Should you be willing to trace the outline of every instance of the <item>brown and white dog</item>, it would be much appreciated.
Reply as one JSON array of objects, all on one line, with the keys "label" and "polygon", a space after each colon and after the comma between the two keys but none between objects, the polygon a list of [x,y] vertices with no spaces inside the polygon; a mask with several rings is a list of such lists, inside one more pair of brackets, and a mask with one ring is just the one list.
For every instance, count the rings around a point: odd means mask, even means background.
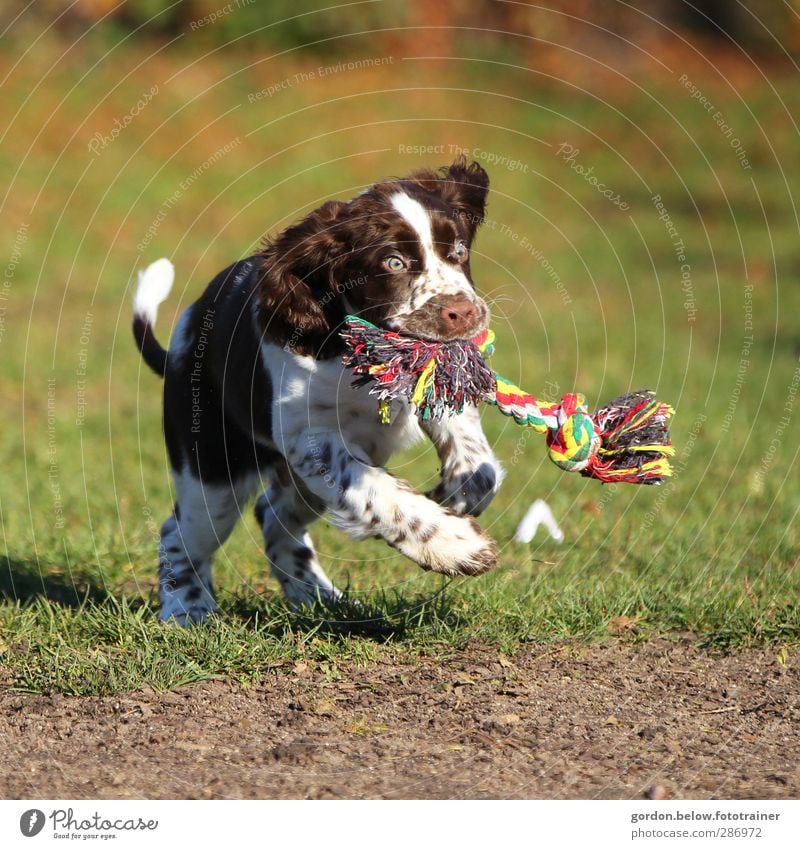
[{"label": "brown and white dog", "polygon": [[[451,575],[483,573],[496,563],[496,546],[471,517],[485,509],[501,482],[502,471],[482,431],[478,411],[473,407],[439,421],[421,422],[408,402],[392,401],[390,425],[382,424],[367,388],[351,388],[352,375],[342,366],[343,343],[338,331],[346,314],[358,315],[382,327],[433,340],[470,339],[489,324],[488,305],[475,293],[470,273],[470,247],[484,215],[489,179],[484,169],[461,158],[437,172],[420,170],[403,179],[379,182],[350,201],[330,201],[269,242],[262,251],[223,270],[179,320],[167,352],[152,335],[158,307],[168,294],[175,274],[169,260],[158,260],[141,273],[134,304],[133,333],[146,363],[164,379],[164,429],[177,495],[174,511],[162,526],[159,571],[161,617],[185,624],[202,621],[215,611],[210,558],[232,531],[249,496],[260,490],[256,510],[272,571],[293,604],[336,600],[341,595],[321,569],[307,527],[328,509],[336,523],[356,538],[379,537],[426,569]],[[442,481],[426,496],[382,468],[393,453],[413,443],[424,432],[433,441],[441,461]]]}]

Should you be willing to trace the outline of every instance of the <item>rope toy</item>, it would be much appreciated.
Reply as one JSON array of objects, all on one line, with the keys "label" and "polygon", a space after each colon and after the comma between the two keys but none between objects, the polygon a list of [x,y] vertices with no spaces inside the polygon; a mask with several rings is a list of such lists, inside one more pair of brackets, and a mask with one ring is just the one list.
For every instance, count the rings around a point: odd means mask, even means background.
[{"label": "rope toy", "polygon": [[605,483],[620,482],[657,485],[672,474],[668,458],[674,454],[667,427],[674,408],[658,400],[650,389],[623,394],[590,416],[583,394],[566,393],[559,402],[537,402],[536,398],[489,368],[484,359],[494,353],[494,331],[486,330],[470,341],[432,342],[384,330],[356,316],[348,316],[341,334],[348,348],[342,362],[354,372],[353,386],[371,385],[370,394],[378,397],[378,413],[384,425],[391,422],[390,401],[398,397],[410,401],[424,421],[462,412],[465,404],[477,405],[482,401],[493,405],[519,425],[546,434],[549,458],[562,470],[577,472]]}]

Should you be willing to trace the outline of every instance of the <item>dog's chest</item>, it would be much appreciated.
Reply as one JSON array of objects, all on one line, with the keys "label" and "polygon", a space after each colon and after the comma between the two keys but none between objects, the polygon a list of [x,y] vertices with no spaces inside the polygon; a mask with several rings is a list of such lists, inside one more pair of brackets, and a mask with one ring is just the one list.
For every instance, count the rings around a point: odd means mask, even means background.
[{"label": "dog's chest", "polygon": [[317,361],[309,357],[302,357],[268,343],[261,351],[273,385],[273,437],[278,447],[305,430],[322,431],[338,435],[349,448],[359,448],[376,464],[382,465],[396,452],[412,445],[423,436],[416,417],[407,402],[396,400],[391,403],[391,420],[383,425],[378,414],[378,398],[369,395],[369,387],[352,388],[353,375],[337,360]]}]

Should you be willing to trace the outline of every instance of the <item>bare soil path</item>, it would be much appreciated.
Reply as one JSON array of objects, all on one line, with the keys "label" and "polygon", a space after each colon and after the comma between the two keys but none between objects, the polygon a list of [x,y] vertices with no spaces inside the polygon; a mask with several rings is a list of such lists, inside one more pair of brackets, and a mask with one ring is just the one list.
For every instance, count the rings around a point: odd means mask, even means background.
[{"label": "bare soil path", "polygon": [[99,699],[0,693],[0,797],[7,798],[638,798],[800,798],[800,664],[795,652],[786,657],[767,650],[719,656],[699,650],[689,642],[656,639],[640,646],[622,641],[593,646],[538,646],[509,659],[484,646],[444,659],[424,658],[401,665],[390,659],[367,668],[299,665],[278,671],[251,688],[216,681],[174,693],[141,692]]}]

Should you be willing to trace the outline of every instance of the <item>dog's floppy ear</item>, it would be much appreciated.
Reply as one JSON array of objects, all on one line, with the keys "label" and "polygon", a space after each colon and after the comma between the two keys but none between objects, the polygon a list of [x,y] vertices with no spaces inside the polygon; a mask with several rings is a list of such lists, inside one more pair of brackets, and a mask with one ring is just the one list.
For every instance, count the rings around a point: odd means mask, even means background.
[{"label": "dog's floppy ear", "polygon": [[468,164],[464,155],[459,155],[451,165],[442,167],[438,172],[425,171],[412,174],[410,179],[427,191],[437,195],[452,208],[468,227],[471,239],[480,224],[484,221],[489,184],[489,175],[477,161]]},{"label": "dog's floppy ear", "polygon": [[476,160],[468,165],[465,157],[461,155],[448,167],[441,169],[445,179],[442,183],[442,191],[443,199],[458,212],[462,214],[470,226],[470,231],[472,235],[479,225],[484,221],[489,184],[489,175]]},{"label": "dog's floppy ear", "polygon": [[302,354],[317,353],[331,331],[331,304],[333,300],[333,272],[346,247],[336,227],[343,215],[347,205],[339,201],[329,201],[298,223],[266,243],[261,253],[261,268],[258,289],[259,309],[262,329],[269,340],[291,348]]}]

